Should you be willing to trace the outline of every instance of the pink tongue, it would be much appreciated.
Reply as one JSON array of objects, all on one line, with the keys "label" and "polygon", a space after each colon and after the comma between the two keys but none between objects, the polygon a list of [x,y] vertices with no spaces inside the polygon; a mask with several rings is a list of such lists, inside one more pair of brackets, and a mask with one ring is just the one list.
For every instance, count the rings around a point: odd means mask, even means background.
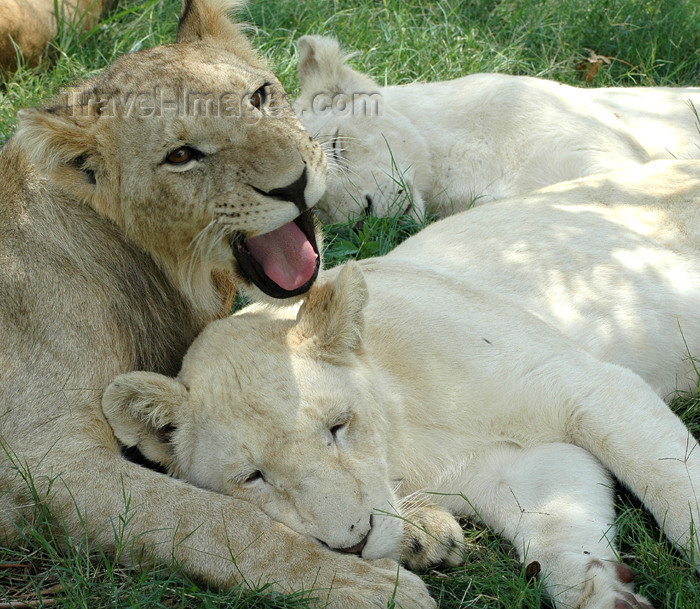
[{"label": "pink tongue", "polygon": [[314,274],[317,256],[310,242],[293,221],[273,231],[246,239],[246,244],[251,255],[262,267],[266,275],[279,286],[286,290],[291,291],[305,284]]}]

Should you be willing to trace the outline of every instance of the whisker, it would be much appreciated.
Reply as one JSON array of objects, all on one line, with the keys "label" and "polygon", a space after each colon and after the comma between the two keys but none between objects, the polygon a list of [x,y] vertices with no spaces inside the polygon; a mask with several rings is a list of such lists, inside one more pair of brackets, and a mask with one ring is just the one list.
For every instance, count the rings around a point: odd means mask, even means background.
[{"label": "whisker", "polygon": [[220,222],[220,218],[215,218],[192,239],[187,249],[192,252],[188,260],[185,277],[187,286],[191,286],[192,284],[196,264],[199,260],[203,260],[210,256],[217,239],[210,238],[214,229]]}]

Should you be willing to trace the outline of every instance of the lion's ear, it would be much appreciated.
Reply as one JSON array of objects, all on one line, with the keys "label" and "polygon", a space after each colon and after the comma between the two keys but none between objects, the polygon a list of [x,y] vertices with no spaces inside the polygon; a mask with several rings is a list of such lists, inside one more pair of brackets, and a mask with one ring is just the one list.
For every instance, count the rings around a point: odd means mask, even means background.
[{"label": "lion's ear", "polygon": [[312,340],[314,348],[320,348],[324,355],[332,356],[341,356],[361,348],[365,326],[364,309],[368,301],[368,292],[366,283],[359,265],[355,261],[347,262],[337,277],[321,286],[313,288],[299,311],[297,330],[303,340]]},{"label": "lion's ear", "polygon": [[136,446],[146,458],[169,469],[172,463],[172,454],[170,436],[177,424],[177,412],[182,410],[182,405],[188,396],[187,388],[176,380],[159,374],[148,372],[132,372],[118,376],[106,389],[102,399],[103,411],[116,436],[121,443],[128,447]]},{"label": "lion's ear", "polygon": [[246,0],[184,0],[179,22],[176,41],[180,43],[208,42],[230,50],[254,65],[263,67],[264,63],[256,53],[250,43],[241,31],[240,26],[232,21],[228,15],[246,4]]},{"label": "lion's ear", "polygon": [[302,91],[301,95],[311,95],[319,93],[327,93],[334,94],[343,93],[348,94],[377,92],[379,87],[371,78],[352,69],[345,63],[354,55],[343,53],[336,39],[328,37],[313,35],[301,36],[297,41],[297,46],[299,53],[298,75]]},{"label": "lion's ear", "polygon": [[96,143],[94,135],[94,128],[97,118],[93,113],[82,112],[82,106],[65,105],[40,109],[27,109],[19,112],[19,124],[14,137],[22,146],[30,160],[42,174],[50,176],[52,182],[76,199],[87,201],[94,197],[96,182]]}]

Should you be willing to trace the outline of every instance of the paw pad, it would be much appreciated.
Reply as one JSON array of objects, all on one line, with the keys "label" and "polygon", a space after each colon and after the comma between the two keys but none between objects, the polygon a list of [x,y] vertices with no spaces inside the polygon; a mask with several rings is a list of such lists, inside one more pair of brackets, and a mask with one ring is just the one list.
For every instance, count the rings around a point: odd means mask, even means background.
[{"label": "paw pad", "polygon": [[408,509],[404,508],[404,531],[402,543],[402,563],[411,570],[424,570],[442,565],[449,566],[454,566],[463,562],[464,544],[463,533],[461,527],[455,518],[447,512],[431,504],[422,503],[417,505],[411,505]]}]

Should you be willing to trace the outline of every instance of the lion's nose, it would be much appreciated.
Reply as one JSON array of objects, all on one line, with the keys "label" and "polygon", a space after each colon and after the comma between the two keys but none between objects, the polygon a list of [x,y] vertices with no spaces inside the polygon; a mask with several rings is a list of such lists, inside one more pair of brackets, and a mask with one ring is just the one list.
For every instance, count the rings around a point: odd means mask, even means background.
[{"label": "lion's nose", "polygon": [[265,193],[266,195],[274,198],[280,200],[292,202],[296,205],[300,212],[304,212],[307,208],[305,200],[305,190],[307,183],[307,171],[305,166],[303,172],[297,180],[287,186],[273,189]]},{"label": "lion's nose", "polygon": [[[344,548],[334,548],[336,551],[349,554],[353,554],[360,555],[366,544],[370,533],[372,529],[373,525],[373,515],[370,515],[369,524],[369,529],[367,533],[361,541],[357,544],[350,547]],[[350,530],[354,529],[356,525],[351,525]]]}]

